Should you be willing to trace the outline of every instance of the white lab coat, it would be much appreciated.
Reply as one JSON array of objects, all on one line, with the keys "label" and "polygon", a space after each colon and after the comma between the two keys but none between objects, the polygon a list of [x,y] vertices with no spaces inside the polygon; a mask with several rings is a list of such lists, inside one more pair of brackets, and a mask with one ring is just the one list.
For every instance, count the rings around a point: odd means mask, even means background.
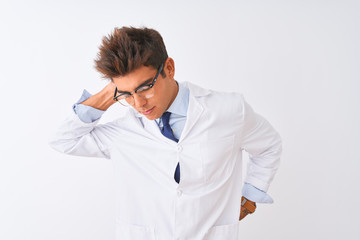
[{"label": "white lab coat", "polygon": [[[185,83],[190,90],[189,105],[186,123],[178,144],[162,135],[156,122],[147,119],[130,108],[126,116],[106,124],[90,123],[83,123],[75,114],[64,122],[51,142],[51,146],[61,152],[74,155],[111,158],[114,164],[116,177],[117,215],[117,240],[170,240],[175,239],[190,240],[239,240],[238,230],[242,184],[242,150],[248,151],[251,159],[248,165],[245,181],[266,192],[278,166],[281,149],[281,141],[278,134],[265,119],[253,112],[252,108],[245,102],[241,94],[235,93],[222,93],[204,89],[189,83]],[[180,161],[181,179],[178,185],[174,179],[174,171]]]}]

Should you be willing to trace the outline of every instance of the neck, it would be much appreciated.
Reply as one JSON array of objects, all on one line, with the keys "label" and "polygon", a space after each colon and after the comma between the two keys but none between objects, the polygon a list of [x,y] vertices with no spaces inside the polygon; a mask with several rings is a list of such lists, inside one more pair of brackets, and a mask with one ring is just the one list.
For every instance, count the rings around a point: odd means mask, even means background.
[{"label": "neck", "polygon": [[168,110],[175,99],[178,93],[179,89],[178,83],[174,80],[172,86],[173,86],[172,89],[172,97],[170,102],[168,106],[167,107]]}]

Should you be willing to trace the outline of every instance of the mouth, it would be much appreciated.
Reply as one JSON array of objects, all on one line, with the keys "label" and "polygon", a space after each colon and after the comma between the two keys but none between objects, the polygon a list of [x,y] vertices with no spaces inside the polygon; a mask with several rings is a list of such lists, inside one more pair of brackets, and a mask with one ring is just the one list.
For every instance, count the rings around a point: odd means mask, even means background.
[{"label": "mouth", "polygon": [[144,115],[148,115],[152,113],[154,108],[156,107],[154,107],[146,111],[140,112]]}]

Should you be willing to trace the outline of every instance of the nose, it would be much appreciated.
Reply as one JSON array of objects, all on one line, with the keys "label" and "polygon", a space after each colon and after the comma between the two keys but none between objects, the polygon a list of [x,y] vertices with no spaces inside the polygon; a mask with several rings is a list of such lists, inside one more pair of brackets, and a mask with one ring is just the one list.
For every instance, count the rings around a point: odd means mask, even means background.
[{"label": "nose", "polygon": [[137,94],[133,94],[135,104],[134,102],[134,104],[136,108],[139,108],[145,105],[147,101],[146,99],[142,97]]}]

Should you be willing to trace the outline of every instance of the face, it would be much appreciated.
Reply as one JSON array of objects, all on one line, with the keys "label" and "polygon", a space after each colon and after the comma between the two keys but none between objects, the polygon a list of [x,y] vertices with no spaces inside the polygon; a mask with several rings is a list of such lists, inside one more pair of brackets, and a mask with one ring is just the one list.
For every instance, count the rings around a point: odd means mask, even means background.
[{"label": "face", "polygon": [[[135,103],[131,106],[141,114],[142,114],[150,120],[153,120],[161,117],[164,112],[168,109],[174,100],[176,96],[178,91],[178,87],[173,77],[175,68],[174,67],[174,61],[170,58],[168,58],[165,63],[163,68],[166,74],[166,77],[163,77],[160,73],[155,84],[152,90],[154,93],[152,97],[148,98],[142,97],[135,93],[133,95]],[[157,69],[147,66],[143,66],[126,75],[112,78],[114,83],[120,92],[121,91],[132,92],[138,87],[144,84],[151,82],[154,78],[157,72]]]}]

